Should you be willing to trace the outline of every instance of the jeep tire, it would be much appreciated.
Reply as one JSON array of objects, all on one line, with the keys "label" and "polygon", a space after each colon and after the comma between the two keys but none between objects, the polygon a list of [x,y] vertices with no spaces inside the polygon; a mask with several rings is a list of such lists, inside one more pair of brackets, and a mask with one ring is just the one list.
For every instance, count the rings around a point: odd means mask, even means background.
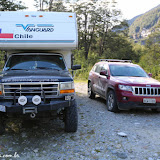
[{"label": "jeep tire", "polygon": [[77,108],[77,104],[75,103],[74,105],[66,108],[65,111],[65,120],[64,118],[65,126],[65,132],[76,132],[78,127],[78,117]]},{"label": "jeep tire", "polygon": [[118,112],[119,111],[116,98],[115,94],[113,90],[110,90],[107,95],[106,106],[107,104],[107,110],[113,112]]},{"label": "jeep tire", "polygon": [[91,82],[89,82],[88,85],[88,97],[92,99],[95,99],[95,94],[92,90]]}]

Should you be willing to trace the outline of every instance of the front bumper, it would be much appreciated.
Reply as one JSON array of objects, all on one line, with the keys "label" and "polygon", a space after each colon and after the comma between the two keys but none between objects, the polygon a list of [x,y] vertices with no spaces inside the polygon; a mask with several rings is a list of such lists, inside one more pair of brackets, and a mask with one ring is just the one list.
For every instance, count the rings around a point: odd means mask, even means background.
[{"label": "front bumper", "polygon": [[128,102],[126,103],[122,102],[118,102],[118,108],[122,110],[127,110],[132,109],[139,108],[146,109],[144,108],[148,109],[147,108],[155,109],[160,108],[160,103],[152,104],[146,104],[138,102]]},{"label": "front bumper", "polygon": [[[118,108],[122,110],[127,110],[137,108],[148,108],[155,109],[160,108],[160,96],[136,96],[131,93],[133,92],[125,91],[117,91],[117,100]],[[150,99],[155,99],[156,101],[156,103],[155,104],[149,103],[143,103],[143,99],[145,98]]]},{"label": "front bumper", "polygon": [[24,106],[22,106],[17,103],[16,104],[15,106],[12,102],[2,102],[1,100],[0,105],[1,105],[5,106],[6,110],[7,111],[2,113],[7,113],[7,114],[11,113],[15,113],[24,114],[24,112],[23,112],[25,108],[36,108],[37,112],[37,113],[42,112],[46,112],[55,111],[68,107],[75,105],[75,99],[71,99],[70,101],[66,100],[62,100],[61,99],[57,100],[51,101],[48,103],[44,103],[42,102],[41,104],[37,105],[32,104],[28,104]]}]

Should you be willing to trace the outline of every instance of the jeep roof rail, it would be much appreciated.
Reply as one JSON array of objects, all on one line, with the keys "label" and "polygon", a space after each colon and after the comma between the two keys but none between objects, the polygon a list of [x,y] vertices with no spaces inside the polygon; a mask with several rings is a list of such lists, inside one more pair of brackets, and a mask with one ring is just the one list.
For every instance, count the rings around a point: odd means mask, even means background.
[{"label": "jeep roof rail", "polygon": [[132,63],[132,61],[130,60],[125,60],[113,59],[100,59],[100,61],[115,62],[128,62]]}]

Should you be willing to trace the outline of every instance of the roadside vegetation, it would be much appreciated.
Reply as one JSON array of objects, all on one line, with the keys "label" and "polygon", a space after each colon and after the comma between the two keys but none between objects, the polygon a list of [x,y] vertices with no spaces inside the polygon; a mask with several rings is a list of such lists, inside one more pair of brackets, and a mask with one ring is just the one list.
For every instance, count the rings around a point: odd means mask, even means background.
[{"label": "roadside vegetation", "polygon": [[[160,80],[160,30],[150,35],[146,41],[145,45],[136,44],[130,39],[128,35],[129,31],[129,27],[126,21],[122,19],[121,11],[117,7],[115,1],[109,3],[108,1],[104,0],[100,2],[100,1],[89,0],[89,1],[80,0],[76,1],[70,1],[56,0],[58,1],[49,0],[41,1],[35,0],[35,5],[39,11],[47,11],[66,12],[70,11],[72,12],[76,12],[77,16],[77,21],[79,40],[79,45],[77,49],[73,51],[74,57],[74,64],[81,64],[82,69],[76,72],[75,80],[85,80],[88,78],[88,74],[93,65],[101,59],[129,59],[143,67],[147,73],[152,73],[154,78]],[[11,6],[7,6],[7,9],[2,3],[0,10],[19,10],[27,8],[19,3],[18,2],[19,7],[12,8]],[[5,54],[1,54],[0,59],[0,67],[2,68],[4,64],[3,55]],[[17,6],[17,3],[8,0],[8,2],[13,2],[12,6],[14,5]],[[156,27],[160,29],[160,19]],[[9,4],[6,0],[5,3]]]}]

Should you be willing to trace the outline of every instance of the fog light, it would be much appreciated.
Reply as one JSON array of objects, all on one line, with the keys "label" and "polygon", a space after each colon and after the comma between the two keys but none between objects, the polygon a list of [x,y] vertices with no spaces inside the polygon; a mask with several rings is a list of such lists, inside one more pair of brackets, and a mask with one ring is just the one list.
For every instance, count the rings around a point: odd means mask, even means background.
[{"label": "fog light", "polygon": [[126,100],[127,100],[127,97],[124,97],[121,99]]},{"label": "fog light", "polygon": [[37,105],[41,103],[41,97],[37,95],[35,95],[32,99],[33,104]]},{"label": "fog light", "polygon": [[27,98],[24,96],[20,96],[18,99],[18,103],[23,106],[27,103]]}]

